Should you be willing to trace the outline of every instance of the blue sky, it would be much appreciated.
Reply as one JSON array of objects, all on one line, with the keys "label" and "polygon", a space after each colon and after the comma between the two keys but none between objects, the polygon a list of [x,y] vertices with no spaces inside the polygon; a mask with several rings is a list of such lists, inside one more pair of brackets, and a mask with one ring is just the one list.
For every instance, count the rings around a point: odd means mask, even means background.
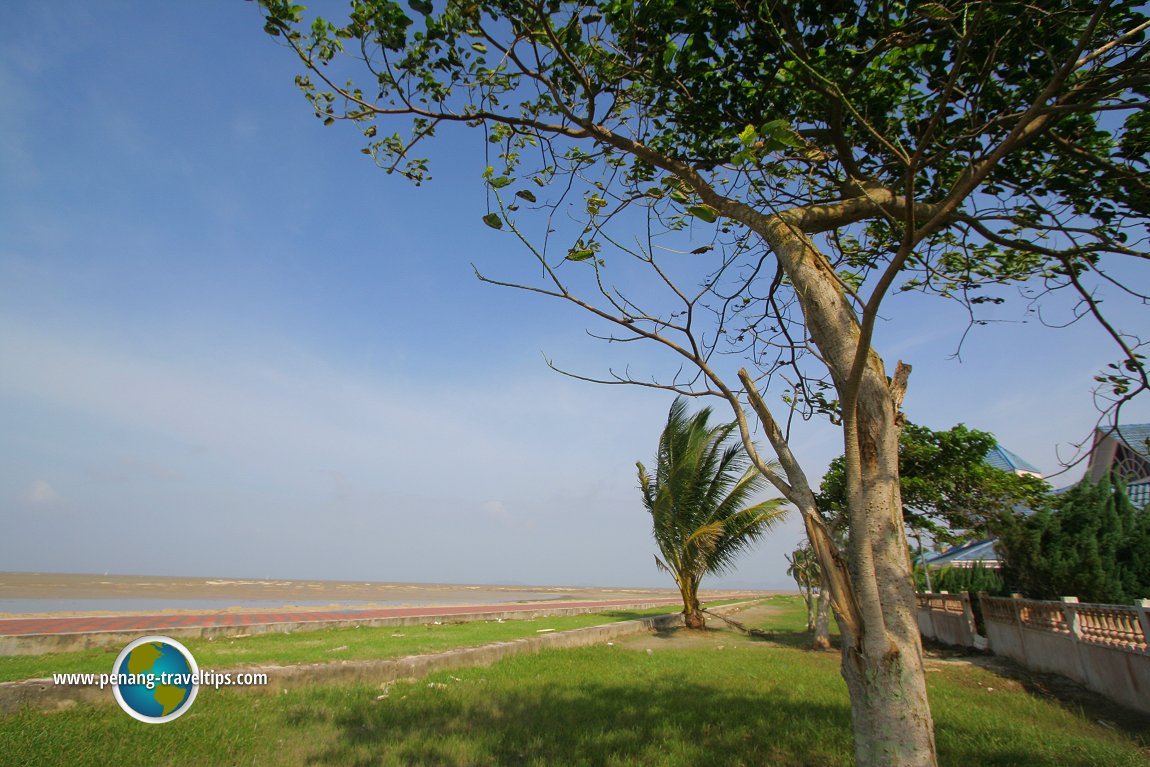
[{"label": "blue sky", "polygon": [[[18,570],[590,585],[670,585],[654,568],[647,518],[639,502],[633,462],[650,459],[671,398],[664,392],[583,384],[548,371],[542,355],[592,375],[627,361],[638,371],[666,369],[654,350],[609,348],[587,336],[588,319],[569,307],[478,283],[469,264],[496,275],[525,269],[530,258],[506,236],[484,227],[483,137],[463,131],[445,134],[432,155],[434,180],[419,188],[384,174],[361,155],[354,130],[321,126],[291,83],[298,67],[263,31],[257,7],[247,2],[7,2],[0,27],[0,442],[0,569]],[[915,365],[906,407],[910,419],[940,429],[960,421],[995,432],[1004,445],[1048,472],[1095,421],[1090,378],[1113,354],[1093,326],[1054,331],[1023,322],[1020,301],[998,311],[1002,323],[975,330],[960,361],[950,358],[965,326],[957,307],[919,297],[901,297],[890,305],[878,342],[890,365],[899,357]],[[800,523],[791,518],[722,584],[786,588],[784,553],[797,545]],[[816,478],[839,449],[833,429],[813,424],[797,436],[794,448]],[[1128,412],[1130,422],[1150,420],[1144,402]]]}]

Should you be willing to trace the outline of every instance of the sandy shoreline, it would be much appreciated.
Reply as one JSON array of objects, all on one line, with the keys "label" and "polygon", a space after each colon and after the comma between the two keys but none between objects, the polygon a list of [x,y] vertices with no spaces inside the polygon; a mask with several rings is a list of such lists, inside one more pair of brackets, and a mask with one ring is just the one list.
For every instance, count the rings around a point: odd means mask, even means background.
[{"label": "sandy shoreline", "polygon": [[[675,589],[651,588],[601,588],[456,584],[429,584],[312,580],[272,580],[159,576],[0,572],[0,599],[57,600],[77,599],[170,600],[172,607],[148,612],[224,612],[250,609],[244,602],[262,601],[307,602],[307,606],[285,606],[271,609],[318,610],[349,602],[365,607],[374,602],[391,605],[399,603],[449,605],[514,602],[656,598],[677,596]],[[180,600],[207,600],[235,603],[215,610],[181,609]],[[130,614],[136,610],[86,611],[78,612],[18,613],[19,617],[67,614]],[[1,617],[16,617],[16,613],[0,612]]]}]

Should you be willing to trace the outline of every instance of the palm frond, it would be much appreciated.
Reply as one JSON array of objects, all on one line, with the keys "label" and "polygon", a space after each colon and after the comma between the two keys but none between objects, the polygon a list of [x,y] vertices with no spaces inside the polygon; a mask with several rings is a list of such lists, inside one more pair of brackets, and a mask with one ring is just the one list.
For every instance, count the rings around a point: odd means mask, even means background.
[{"label": "palm frond", "polygon": [[704,408],[693,415],[688,414],[686,399],[680,397],[671,405],[666,425],[661,435],[652,475],[640,461],[636,464],[645,508],[651,513],[653,535],[664,559],[656,558],[658,566],[674,575],[678,583],[696,582],[705,574],[729,570],[737,556],[786,514],[785,500],[778,498],[758,503],[751,502],[767,485],[765,478],[751,465],[741,444],[733,437],[736,423],[709,426],[710,408]]}]

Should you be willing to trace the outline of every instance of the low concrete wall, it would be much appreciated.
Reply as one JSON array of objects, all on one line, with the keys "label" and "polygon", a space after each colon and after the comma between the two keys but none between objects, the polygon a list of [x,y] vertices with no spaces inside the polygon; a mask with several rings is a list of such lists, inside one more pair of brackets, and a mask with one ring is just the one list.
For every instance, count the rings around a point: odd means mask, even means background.
[{"label": "low concrete wall", "polygon": [[995,654],[1012,659],[1021,664],[1026,665],[1025,644],[1019,628],[1014,623],[1006,623],[985,618],[984,623],[987,634],[988,646],[992,648]]},{"label": "low concrete wall", "polygon": [[1060,602],[978,596],[987,637],[977,635],[970,602],[966,595],[918,594],[918,625],[924,637],[960,646],[991,650],[994,654],[1011,659],[1028,669],[1065,676],[1118,703],[1150,714],[1150,600],[1139,600],[1133,607],[1077,603],[1077,598],[1067,597]]},{"label": "low concrete wall", "polygon": [[1076,598],[1066,597],[1060,602],[995,598],[979,595],[990,646],[996,654],[1008,657],[1030,669],[1063,675],[1118,703],[1150,714],[1150,600],[1141,600],[1132,607],[1105,605],[1079,604]]},{"label": "low concrete wall", "polygon": [[445,616],[413,616],[367,619],[355,617],[351,611],[346,619],[313,621],[287,621],[247,625],[192,627],[163,626],[125,631],[93,631],[89,632],[11,635],[0,636],[0,656],[33,655],[76,651],[99,647],[122,646],[141,636],[156,634],[179,639],[229,637],[267,633],[289,633],[320,630],[325,628],[363,626],[374,627],[422,625],[434,622],[451,623],[503,620],[527,620],[544,617],[582,615],[608,611],[649,609],[659,607],[674,609],[664,602],[637,602],[607,607],[541,607],[537,610],[493,611]]},{"label": "low concrete wall", "polygon": [[[431,654],[372,661],[345,661],[285,666],[274,665],[231,667],[225,669],[231,673],[264,673],[269,676],[266,686],[230,688],[259,693],[279,693],[285,690],[321,684],[361,683],[383,685],[400,679],[416,679],[435,672],[465,667],[490,665],[505,657],[544,650],[591,646],[634,634],[666,630],[683,625],[682,613],[674,613],[618,622]],[[85,686],[55,685],[50,678],[0,683],[0,714],[27,706],[42,710],[71,708],[81,702],[106,703],[114,700],[111,690]],[[708,608],[711,613],[735,612],[754,602],[742,602]],[[223,669],[200,669],[218,671]]]},{"label": "low concrete wall", "polygon": [[917,595],[917,618],[920,632],[924,637],[947,644],[968,647],[977,647],[979,637],[976,630],[973,611],[967,594],[928,593]]},{"label": "low concrete wall", "polygon": [[1080,645],[1079,656],[1087,682],[1086,686],[1117,702],[1150,714],[1150,656],[1135,654],[1098,646]]},{"label": "low concrete wall", "polygon": [[[590,646],[633,634],[658,631],[682,625],[682,613],[637,619],[436,653],[383,660],[345,661],[284,666],[272,665],[228,667],[228,673],[265,673],[268,677],[268,685],[229,688],[258,693],[279,693],[285,690],[321,684],[365,683],[382,685],[399,679],[416,679],[434,672],[464,667],[490,665],[508,656],[554,649]],[[65,709],[82,702],[110,702],[114,700],[111,689],[92,686],[55,685],[50,678],[0,683],[0,713],[12,711],[25,706],[41,709]]]}]

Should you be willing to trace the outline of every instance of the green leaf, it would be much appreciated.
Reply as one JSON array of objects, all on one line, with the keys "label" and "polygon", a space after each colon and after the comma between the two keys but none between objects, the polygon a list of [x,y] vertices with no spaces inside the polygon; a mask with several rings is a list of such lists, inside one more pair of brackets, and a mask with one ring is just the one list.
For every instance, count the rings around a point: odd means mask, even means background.
[{"label": "green leaf", "polygon": [[719,215],[717,210],[710,206],[705,204],[690,206],[687,211],[691,215],[708,223],[712,223],[716,221]]},{"label": "green leaf", "polygon": [[480,42],[475,42],[471,44],[471,48],[476,51],[482,54],[486,54],[487,50],[486,46]]},{"label": "green leaf", "polygon": [[528,190],[520,190],[515,193],[516,196],[529,202],[533,203],[537,202],[537,198],[535,194]]},{"label": "green leaf", "polygon": [[594,256],[594,251],[590,249],[572,249],[567,255],[565,259],[578,262],[590,259]]},{"label": "green leaf", "polygon": [[753,125],[748,124],[738,136],[738,138],[742,144],[747,145],[753,144],[758,135],[757,131]]},{"label": "green leaf", "polygon": [[503,222],[500,216],[495,213],[489,213],[482,218],[483,222],[491,228],[499,230],[503,228]]},{"label": "green leaf", "polygon": [[497,189],[503,188],[513,183],[514,179],[507,176],[500,176],[502,177],[491,178],[488,182],[491,187]]},{"label": "green leaf", "polygon": [[852,290],[856,292],[861,288],[865,276],[858,273],[847,270],[841,270],[836,273],[844,284],[848,286]]},{"label": "green leaf", "polygon": [[433,11],[432,3],[427,0],[408,0],[409,7],[413,10],[424,15],[430,15]]},{"label": "green leaf", "polygon": [[957,18],[956,14],[948,9],[940,3],[936,2],[929,2],[921,5],[915,9],[917,13],[932,19],[943,21],[949,21]]},{"label": "green leaf", "polygon": [[805,146],[804,142],[799,138],[789,123],[782,119],[775,119],[762,126],[761,133],[770,139],[767,143],[772,149],[785,147],[800,148]]}]

